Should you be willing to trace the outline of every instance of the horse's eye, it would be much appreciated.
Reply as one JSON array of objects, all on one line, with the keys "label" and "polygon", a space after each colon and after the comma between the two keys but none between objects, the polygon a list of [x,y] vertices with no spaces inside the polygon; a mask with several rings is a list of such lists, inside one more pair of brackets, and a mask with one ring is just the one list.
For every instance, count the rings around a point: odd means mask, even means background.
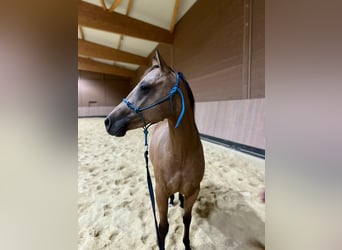
[{"label": "horse's eye", "polygon": [[150,88],[150,87],[145,84],[141,84],[140,86],[140,90],[146,92],[148,92]]}]

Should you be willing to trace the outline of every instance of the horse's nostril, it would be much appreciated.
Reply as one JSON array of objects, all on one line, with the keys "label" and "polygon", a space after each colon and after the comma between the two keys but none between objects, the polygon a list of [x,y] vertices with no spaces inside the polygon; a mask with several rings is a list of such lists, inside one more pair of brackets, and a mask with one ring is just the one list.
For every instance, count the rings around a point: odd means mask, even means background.
[{"label": "horse's nostril", "polygon": [[105,124],[106,130],[109,130],[111,126],[111,123],[109,118],[106,118],[104,122]]}]

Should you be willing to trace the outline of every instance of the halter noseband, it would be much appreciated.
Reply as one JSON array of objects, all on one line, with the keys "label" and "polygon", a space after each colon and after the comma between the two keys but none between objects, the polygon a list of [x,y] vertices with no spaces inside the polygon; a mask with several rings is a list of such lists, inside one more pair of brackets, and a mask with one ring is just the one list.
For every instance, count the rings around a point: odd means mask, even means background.
[{"label": "halter noseband", "polygon": [[123,101],[127,106],[138,114],[141,118],[144,124],[144,128],[148,127],[147,126],[146,122],[142,114],[143,111],[150,109],[168,100],[169,98],[170,102],[170,106],[173,113],[173,97],[176,93],[180,94],[182,107],[181,112],[178,117],[177,124],[176,122],[175,128],[178,128],[183,118],[185,111],[185,105],[184,96],[182,91],[179,86],[180,79],[184,80],[184,77],[182,73],[178,72],[176,74],[176,82],[172,88],[171,89],[168,95],[153,103],[145,107],[141,108],[136,107],[136,106],[124,98]]}]

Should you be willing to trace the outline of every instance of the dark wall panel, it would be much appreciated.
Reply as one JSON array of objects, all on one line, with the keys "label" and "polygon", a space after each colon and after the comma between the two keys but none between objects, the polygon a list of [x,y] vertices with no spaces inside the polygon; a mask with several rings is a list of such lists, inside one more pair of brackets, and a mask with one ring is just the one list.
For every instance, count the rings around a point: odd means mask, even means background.
[{"label": "dark wall panel", "polygon": [[[126,79],[110,76],[91,72],[81,71],[79,72],[78,89],[78,107],[99,106],[115,106],[122,101],[122,99],[129,93],[130,89],[130,81]],[[96,103],[89,103],[93,101],[96,101]]]},{"label": "dark wall panel", "polygon": [[251,98],[260,98],[265,97],[265,2],[258,0],[253,1],[252,28],[252,41],[251,72]]},{"label": "dark wall panel", "polygon": [[242,98],[242,65],[243,43],[243,30],[244,10],[243,1],[229,0],[198,0],[177,25],[175,30],[174,53],[174,59],[175,69],[183,71],[190,82],[197,101],[225,100]]}]

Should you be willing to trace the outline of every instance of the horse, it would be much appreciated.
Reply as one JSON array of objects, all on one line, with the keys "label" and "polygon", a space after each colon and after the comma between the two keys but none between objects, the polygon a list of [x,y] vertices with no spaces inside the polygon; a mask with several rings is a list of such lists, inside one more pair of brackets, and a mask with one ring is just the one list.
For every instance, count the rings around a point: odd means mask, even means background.
[{"label": "horse", "polygon": [[176,72],[165,63],[157,49],[152,60],[152,66],[146,71],[137,85],[128,95],[105,119],[105,126],[108,133],[114,136],[121,137],[125,135],[127,131],[155,124],[150,144],[150,157],[153,167],[155,179],[155,193],[159,216],[159,230],[160,248],[165,249],[165,239],[169,229],[168,217],[168,199],[170,196],[173,204],[174,194],[178,192],[183,210],[183,217],[184,231],[183,242],[186,250],[191,249],[189,235],[192,213],[192,208],[198,196],[200,189],[200,183],[203,178],[205,165],[202,145],[194,116],[194,106],[195,102],[193,94],[189,85],[182,74]]}]

